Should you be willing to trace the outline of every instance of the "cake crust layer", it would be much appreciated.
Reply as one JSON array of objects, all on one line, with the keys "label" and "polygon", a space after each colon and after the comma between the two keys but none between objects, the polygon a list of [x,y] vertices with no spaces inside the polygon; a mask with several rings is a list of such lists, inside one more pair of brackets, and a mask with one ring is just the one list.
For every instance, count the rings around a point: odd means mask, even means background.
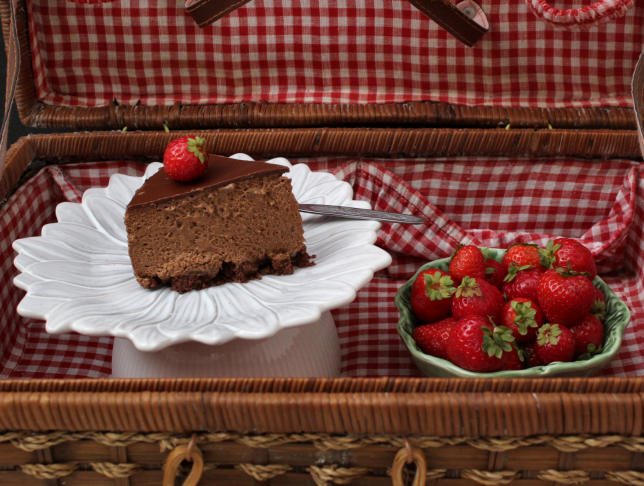
[{"label": "cake crust layer", "polygon": [[217,275],[189,274],[178,275],[162,282],[158,277],[148,278],[137,278],[138,282],[145,288],[155,288],[161,285],[169,284],[173,290],[179,293],[183,293],[193,290],[198,290],[230,282],[245,283],[255,279],[260,279],[264,275],[288,275],[293,273],[295,267],[306,267],[314,265],[305,249],[292,255],[283,254],[271,259],[270,258],[254,262],[243,262],[239,265],[228,263],[223,264]]}]

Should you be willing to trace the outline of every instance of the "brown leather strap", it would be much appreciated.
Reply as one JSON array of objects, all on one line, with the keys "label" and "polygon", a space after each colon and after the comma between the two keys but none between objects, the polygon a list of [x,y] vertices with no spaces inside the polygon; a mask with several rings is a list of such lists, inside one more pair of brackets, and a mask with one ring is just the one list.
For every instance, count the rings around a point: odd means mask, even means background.
[{"label": "brown leather strap", "polygon": [[[480,25],[469,17],[448,0],[408,0],[413,5],[464,44],[471,47],[489,30]],[[197,2],[186,6],[186,10],[193,18],[201,29],[245,4],[251,0],[198,0]]]},{"label": "brown leather strap", "polygon": [[10,117],[12,107],[17,83],[20,63],[20,51],[16,21],[16,11],[18,0],[11,0],[10,5],[10,9],[11,19],[9,37],[9,43],[6,49],[7,57],[7,72],[5,106],[5,111],[0,132],[0,176],[2,175],[6,163],[6,159],[8,132]]},{"label": "brown leather strap", "polygon": [[222,17],[232,12],[250,1],[251,0],[200,0],[195,3],[186,6],[186,10],[193,18],[199,27],[203,28],[211,24]]},{"label": "brown leather strap", "polygon": [[469,17],[448,0],[407,0],[413,5],[452,35],[458,40],[469,47],[472,47],[477,42],[490,30],[480,25]]},{"label": "brown leather strap", "polygon": [[644,118],[644,52],[640,58],[636,66],[632,82],[632,89],[634,105],[634,109],[636,117],[636,122],[637,126],[640,149],[644,156],[644,126],[643,122]]}]

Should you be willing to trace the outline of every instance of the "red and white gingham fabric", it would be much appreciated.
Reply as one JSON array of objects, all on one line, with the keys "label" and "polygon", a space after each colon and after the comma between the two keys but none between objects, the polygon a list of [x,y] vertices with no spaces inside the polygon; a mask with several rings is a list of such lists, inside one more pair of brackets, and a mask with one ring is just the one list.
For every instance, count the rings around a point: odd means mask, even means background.
[{"label": "red and white gingham fabric", "polygon": [[550,0],[526,0],[527,4],[533,13],[540,19],[554,27],[574,31],[585,29],[611,21],[624,15],[634,6],[636,0],[598,0],[596,3],[578,8],[565,10],[560,8],[553,7],[549,4]]},{"label": "red and white gingham fabric", "polygon": [[[383,225],[377,244],[391,252],[394,264],[381,272],[360,292],[352,304],[333,311],[341,342],[343,374],[349,376],[415,376],[419,375],[397,333],[398,312],[393,300],[395,292],[426,261],[449,256],[461,241],[492,247],[506,247],[517,240],[544,244],[549,237],[563,236],[580,238],[594,253],[601,274],[631,309],[632,318],[619,353],[603,371],[604,375],[644,375],[644,164],[627,161],[593,162],[564,159],[555,161],[482,158],[478,159],[382,160],[319,158],[291,161],[308,163],[314,170],[332,171],[340,178],[352,184],[357,199],[370,201],[374,208],[425,215],[429,223],[423,226]],[[109,376],[111,368],[111,338],[88,338],[75,334],[51,336],[44,332],[43,323],[19,317],[15,310],[24,293],[10,282],[17,273],[11,262],[15,255],[10,245],[14,239],[40,234],[42,225],[55,221],[54,206],[63,201],[78,202],[82,193],[90,187],[106,185],[111,174],[142,175],[144,167],[131,162],[106,162],[46,168],[22,186],[0,211],[0,306],[4,311],[0,316],[0,378],[56,378]]]},{"label": "red and white gingham fabric", "polygon": [[[555,29],[535,17],[524,0],[479,0],[490,22],[490,31],[474,48],[467,48],[405,0],[254,0],[210,26],[200,30],[178,0],[134,0],[87,4],[56,0],[27,0],[33,71],[38,99],[50,105],[103,106],[116,99],[120,104],[169,105],[174,103],[201,104],[243,102],[381,103],[429,100],[471,105],[548,107],[631,106],[631,78],[644,42],[644,4],[638,4],[623,17],[580,33]],[[579,6],[580,0],[558,0],[555,5],[563,10]]]}]

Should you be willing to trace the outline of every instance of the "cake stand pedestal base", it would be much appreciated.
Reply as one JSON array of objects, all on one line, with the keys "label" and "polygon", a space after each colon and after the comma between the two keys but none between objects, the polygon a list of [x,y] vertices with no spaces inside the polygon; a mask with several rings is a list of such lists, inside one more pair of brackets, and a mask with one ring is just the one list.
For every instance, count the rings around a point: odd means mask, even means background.
[{"label": "cake stand pedestal base", "polygon": [[237,339],[222,345],[212,346],[194,342],[181,343],[157,352],[150,353],[137,350],[129,340],[115,337],[112,362],[112,377],[117,378],[234,377],[336,377],[340,371],[340,350],[337,332],[332,316],[326,311],[318,322],[307,325],[284,329],[272,337],[260,340]]}]

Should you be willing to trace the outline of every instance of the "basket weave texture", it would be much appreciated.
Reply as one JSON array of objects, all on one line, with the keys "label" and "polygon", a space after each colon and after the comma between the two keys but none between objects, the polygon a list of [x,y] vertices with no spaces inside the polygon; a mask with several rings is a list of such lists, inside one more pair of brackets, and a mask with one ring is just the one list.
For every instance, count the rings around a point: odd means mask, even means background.
[{"label": "basket weave texture", "polygon": [[[492,486],[498,484],[539,485],[547,483],[605,485],[617,482],[637,486],[642,477],[642,381],[633,379],[499,380],[364,379],[360,380],[201,380],[154,380],[4,381],[0,386],[5,394],[0,403],[0,427],[13,431],[0,434],[0,452],[4,466],[0,473],[2,484],[50,484],[46,481],[58,478],[68,484],[161,484],[162,464],[169,452],[188,445],[192,438],[206,465],[201,484],[213,482],[248,484],[269,480],[274,484],[391,484],[390,473],[402,485],[405,474],[397,475],[410,450],[418,471],[425,469],[425,480],[438,480],[440,484]],[[41,410],[46,399],[48,414],[40,417],[33,413]],[[138,432],[103,432],[99,430],[134,430]],[[179,478],[189,471],[179,468]],[[20,432],[26,429],[46,432]]]}]

